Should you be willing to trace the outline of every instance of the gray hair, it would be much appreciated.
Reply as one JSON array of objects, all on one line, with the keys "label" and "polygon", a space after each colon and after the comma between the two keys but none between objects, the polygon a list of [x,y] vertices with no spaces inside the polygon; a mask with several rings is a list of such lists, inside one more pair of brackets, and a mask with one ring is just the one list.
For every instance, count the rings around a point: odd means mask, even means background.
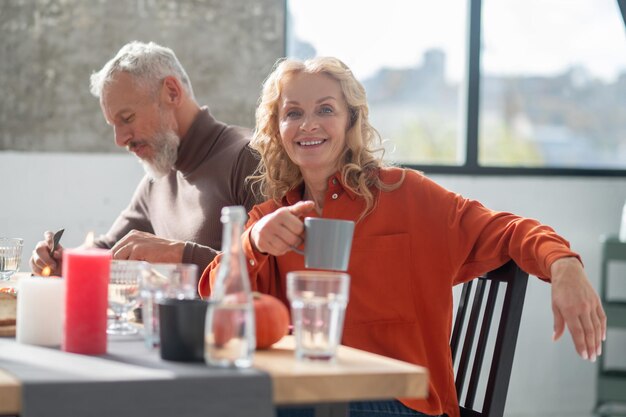
[{"label": "gray hair", "polygon": [[146,43],[134,41],[123,46],[114,58],[109,61],[98,71],[93,73],[90,78],[90,91],[96,97],[100,98],[104,89],[112,80],[118,72],[123,71],[133,75],[138,85],[145,87],[156,93],[164,78],[168,76],[174,76],[179,79],[185,91],[190,97],[194,98],[192,86],[186,72],[171,49],[152,42]]}]

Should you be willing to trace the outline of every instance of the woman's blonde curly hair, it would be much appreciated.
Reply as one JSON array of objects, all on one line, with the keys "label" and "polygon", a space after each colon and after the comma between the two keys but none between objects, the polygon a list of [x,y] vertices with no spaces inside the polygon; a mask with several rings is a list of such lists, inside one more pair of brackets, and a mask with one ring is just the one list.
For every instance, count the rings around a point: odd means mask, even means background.
[{"label": "woman's blonde curly hair", "polygon": [[318,57],[303,62],[292,59],[282,59],[277,62],[273,71],[264,82],[263,89],[256,112],[256,129],[250,145],[261,154],[261,160],[256,173],[248,178],[257,187],[263,197],[279,202],[288,191],[298,186],[303,180],[299,167],[292,162],[282,145],[279,131],[278,108],[284,82],[298,73],[317,74],[325,74],[338,81],[349,110],[350,122],[346,135],[346,148],[341,156],[340,170],[343,185],[365,200],[365,208],[358,220],[366,216],[374,207],[376,199],[370,187],[385,191],[399,187],[405,175],[396,184],[384,184],[377,175],[379,169],[385,165],[382,160],[383,149],[380,135],[370,124],[368,119],[369,113],[365,89],[343,62],[334,57]]}]

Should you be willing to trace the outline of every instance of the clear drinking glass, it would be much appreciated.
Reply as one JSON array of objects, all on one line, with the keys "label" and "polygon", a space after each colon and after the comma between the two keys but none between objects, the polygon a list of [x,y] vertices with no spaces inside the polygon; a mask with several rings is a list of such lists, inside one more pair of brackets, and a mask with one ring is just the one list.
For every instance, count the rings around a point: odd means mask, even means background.
[{"label": "clear drinking glass", "polygon": [[109,323],[107,329],[107,334],[116,335],[128,335],[138,333],[138,328],[128,323],[128,314],[138,302],[140,291],[141,276],[149,271],[149,266],[148,262],[138,261],[111,260],[110,279],[108,289],[108,300],[109,308],[114,312],[114,318]]},{"label": "clear drinking glass", "polygon": [[188,299],[198,298],[197,287],[198,272],[195,264],[156,263],[150,265],[148,273],[142,277],[140,295],[142,306],[142,319],[144,327],[144,337],[147,348],[154,348],[159,347],[160,343],[159,313],[158,302],[165,298]]},{"label": "clear drinking glass", "polygon": [[295,352],[298,359],[309,360],[331,361],[335,359],[337,347],[341,341],[345,311],[348,302],[350,278],[349,274],[338,272],[310,271],[295,271],[287,273],[287,295],[290,301],[296,346]]},{"label": "clear drinking glass", "polygon": [[0,281],[5,280],[9,280],[11,276],[19,270],[23,245],[23,239],[19,238],[10,238],[0,237]]}]

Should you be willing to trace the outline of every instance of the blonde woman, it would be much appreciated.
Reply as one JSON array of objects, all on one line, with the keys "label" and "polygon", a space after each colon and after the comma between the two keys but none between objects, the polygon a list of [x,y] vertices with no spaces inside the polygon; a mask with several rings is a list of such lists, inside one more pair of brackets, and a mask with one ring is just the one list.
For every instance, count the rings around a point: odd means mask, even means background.
[{"label": "blonde woman", "polygon": [[[571,251],[567,242],[546,225],[508,213],[496,212],[444,189],[416,171],[385,166],[376,153],[381,138],[369,123],[365,90],[347,66],[336,58],[317,58],[304,62],[282,59],[265,82],[256,117],[257,124],[252,146],[263,156],[257,174],[253,178],[268,201],[252,208],[243,240],[252,286],[255,290],[271,294],[287,303],[285,279],[287,272],[304,269],[304,258],[291,250],[303,242],[303,216],[354,220],[356,224],[348,273],[352,278],[342,343],[351,346],[427,367],[430,373],[429,397],[423,400],[405,398],[394,401],[352,403],[350,407],[351,416],[434,415],[458,416],[459,412],[449,348],[452,317],[452,287],[514,259],[526,272],[551,281],[556,339],[569,327],[578,354],[593,361],[600,353],[606,327],[604,313],[597,295],[588,281],[577,254]],[[208,296],[222,256],[218,256],[204,271],[199,287],[202,296]],[[278,415],[307,415],[311,410],[281,410]]]}]

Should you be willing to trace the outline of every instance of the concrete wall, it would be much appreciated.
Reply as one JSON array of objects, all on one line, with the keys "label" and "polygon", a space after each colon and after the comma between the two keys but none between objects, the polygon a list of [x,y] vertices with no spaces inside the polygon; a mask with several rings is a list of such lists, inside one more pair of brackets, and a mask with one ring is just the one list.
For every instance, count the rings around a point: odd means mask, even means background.
[{"label": "concrete wall", "polygon": [[208,105],[217,118],[230,123],[253,126],[255,106],[262,82],[274,63],[283,53],[284,12],[282,0],[228,0],[179,1],[166,0],[85,1],[81,0],[1,0],[0,8],[0,150],[55,151],[81,152],[86,151],[115,152],[110,130],[100,113],[98,101],[89,94],[89,76],[115,54],[123,44],[131,40],[153,41],[172,48],[187,71],[199,102]]}]

